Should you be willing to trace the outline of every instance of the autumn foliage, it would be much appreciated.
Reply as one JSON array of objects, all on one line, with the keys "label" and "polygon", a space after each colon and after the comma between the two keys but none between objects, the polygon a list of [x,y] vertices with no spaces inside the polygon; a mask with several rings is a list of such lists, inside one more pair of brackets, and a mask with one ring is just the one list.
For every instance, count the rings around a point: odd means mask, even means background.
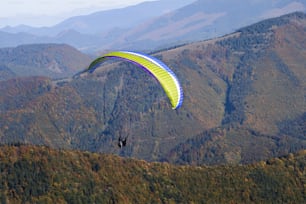
[{"label": "autumn foliage", "polygon": [[306,152],[304,151],[286,156],[244,166],[238,165],[204,166],[177,166],[166,163],[151,163],[130,158],[122,158],[118,156],[78,151],[54,150],[44,146],[28,146],[18,144],[11,146],[1,146],[0,151],[0,198],[2,203],[274,203],[305,203],[306,199],[305,187],[306,183]]}]

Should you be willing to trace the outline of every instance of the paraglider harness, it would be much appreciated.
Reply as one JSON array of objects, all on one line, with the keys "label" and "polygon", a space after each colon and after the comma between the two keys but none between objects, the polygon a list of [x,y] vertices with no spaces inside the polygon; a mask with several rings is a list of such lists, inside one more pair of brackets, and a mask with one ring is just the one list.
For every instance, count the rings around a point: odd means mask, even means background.
[{"label": "paraglider harness", "polygon": [[122,148],[122,147],[126,146],[126,144],[128,136],[124,138],[124,139],[120,136],[118,140],[118,147]]}]

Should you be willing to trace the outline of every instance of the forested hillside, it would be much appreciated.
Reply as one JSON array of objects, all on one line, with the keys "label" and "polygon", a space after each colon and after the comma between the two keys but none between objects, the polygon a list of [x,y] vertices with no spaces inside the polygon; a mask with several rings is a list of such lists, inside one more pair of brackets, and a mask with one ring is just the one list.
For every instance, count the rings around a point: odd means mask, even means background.
[{"label": "forested hillside", "polygon": [[[165,94],[160,86],[153,78],[131,63],[115,61],[106,62],[93,73],[85,73],[71,78],[56,80],[40,77],[17,78],[0,82],[0,143],[7,144],[21,143],[45,145],[56,148],[74,149],[116,154],[128,157],[134,157],[151,161],[166,161],[178,164],[237,164],[250,163],[295,152],[306,148],[305,128],[306,46],[305,38],[306,24],[306,17],[304,13],[296,13],[260,22],[220,38],[188,44],[157,52],[151,54],[165,62],[177,75],[182,84],[185,97],[182,107],[176,111],[172,110]],[[123,149],[117,149],[118,136],[129,136],[127,146]]]},{"label": "forested hillside", "polygon": [[52,44],[37,44],[21,45],[16,47],[6,48],[0,48],[0,80],[5,80],[10,79],[15,77],[36,76],[43,76],[53,78],[63,78],[71,76],[80,71],[85,69],[91,61],[90,57],[82,53],[76,49],[68,45],[62,44]]},{"label": "forested hillside", "polygon": [[306,152],[304,151],[286,156],[243,166],[234,165],[230,166],[174,166],[167,163],[150,163],[138,160],[123,158],[116,156],[85,152],[61,150],[56,151],[47,147],[15,145],[17,146],[0,146],[0,199],[2,203],[306,203],[305,195],[306,175],[305,169],[306,161]]},{"label": "forested hillside", "polygon": [[[268,158],[273,148],[274,155],[281,155],[301,149],[305,149],[306,130],[305,121],[306,102],[305,95],[306,76],[305,27],[305,14],[296,13],[289,15],[264,21],[241,29],[236,33],[214,41],[186,46],[178,49],[183,49],[185,59],[192,60],[199,67],[204,67],[205,72],[211,71],[226,83],[226,93],[224,101],[219,101],[219,106],[224,112],[220,126],[205,131],[179,145],[171,151],[170,157],[180,163],[203,163],[238,162],[247,163],[259,159]],[[196,106],[203,101],[196,100],[201,97],[195,96],[192,103],[187,105]],[[176,54],[175,50],[169,50],[167,58]],[[216,89],[216,85],[208,80],[207,82],[210,87]],[[222,109],[221,103],[225,103]],[[191,97],[196,93],[192,92]],[[206,99],[211,95],[206,95]]]}]

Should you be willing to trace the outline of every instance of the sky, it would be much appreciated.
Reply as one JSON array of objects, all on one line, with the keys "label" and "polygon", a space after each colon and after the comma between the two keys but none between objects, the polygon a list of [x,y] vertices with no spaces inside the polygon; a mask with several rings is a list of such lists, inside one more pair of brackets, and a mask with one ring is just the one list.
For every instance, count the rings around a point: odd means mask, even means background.
[{"label": "sky", "polygon": [[15,26],[24,24],[36,27],[43,26],[51,26],[56,24],[67,18],[72,16],[83,15],[89,14],[97,11],[106,10],[116,8],[120,8],[136,4],[147,1],[156,1],[154,0],[1,0],[0,5],[0,27],[9,26]]}]

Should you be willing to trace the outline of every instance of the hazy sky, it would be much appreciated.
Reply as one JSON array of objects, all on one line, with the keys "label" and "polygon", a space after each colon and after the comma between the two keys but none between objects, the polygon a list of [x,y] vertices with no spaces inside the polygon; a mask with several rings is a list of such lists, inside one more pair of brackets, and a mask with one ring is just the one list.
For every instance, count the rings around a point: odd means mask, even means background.
[{"label": "hazy sky", "polygon": [[48,26],[53,25],[71,16],[77,15],[88,14],[97,11],[109,9],[114,8],[118,8],[136,4],[146,1],[155,1],[153,0],[1,0],[0,5],[0,27],[7,26],[7,25],[14,26],[18,25],[23,24],[34,26]]}]

